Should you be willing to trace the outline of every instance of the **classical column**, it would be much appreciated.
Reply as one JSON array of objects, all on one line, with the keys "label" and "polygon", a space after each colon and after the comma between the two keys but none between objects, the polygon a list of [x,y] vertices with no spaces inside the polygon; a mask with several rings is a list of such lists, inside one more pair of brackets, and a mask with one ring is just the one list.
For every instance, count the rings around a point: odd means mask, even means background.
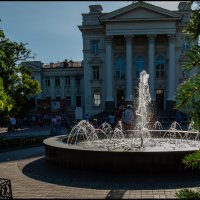
[{"label": "classical column", "polygon": [[55,86],[55,76],[50,76],[50,80],[51,94],[51,98],[54,99],[55,99],[55,88],[54,90]]},{"label": "classical column", "polygon": [[173,35],[168,35],[169,43],[169,58],[168,75],[168,86],[167,103],[167,109],[172,109],[173,105],[173,103],[175,100],[175,89],[176,91],[175,84],[175,36]]},{"label": "classical column", "polygon": [[65,94],[65,77],[64,76],[60,76],[61,82],[61,99],[64,99],[66,95]]},{"label": "classical column", "polygon": [[75,77],[73,76],[71,76],[71,106],[74,107],[76,106],[76,102],[75,91]]},{"label": "classical column", "polygon": [[148,65],[149,81],[149,87],[151,96],[151,100],[155,102],[156,101],[155,92],[155,82],[154,84],[155,76],[155,64],[154,59],[155,55],[154,57],[155,47],[155,35],[147,35],[148,39]]},{"label": "classical column", "polygon": [[106,101],[114,101],[113,97],[113,93],[112,88],[113,82],[112,65],[112,36],[106,36]]},{"label": "classical column", "polygon": [[134,36],[130,35],[126,35],[128,36],[125,36],[126,40],[126,96],[125,101],[130,102],[128,101],[133,101],[133,85],[132,68],[132,37]]},{"label": "classical column", "polygon": [[169,35],[169,59],[168,76],[168,95],[167,100],[170,101],[174,101],[175,99],[175,36],[173,35]]}]

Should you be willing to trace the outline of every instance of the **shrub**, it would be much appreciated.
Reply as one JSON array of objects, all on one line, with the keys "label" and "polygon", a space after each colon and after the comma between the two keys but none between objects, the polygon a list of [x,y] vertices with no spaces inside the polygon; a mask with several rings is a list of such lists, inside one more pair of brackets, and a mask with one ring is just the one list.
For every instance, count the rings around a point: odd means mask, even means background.
[{"label": "shrub", "polygon": [[18,138],[10,139],[0,138],[0,151],[11,148],[21,147],[25,146],[34,145],[38,145],[43,144],[43,140],[47,138],[47,136],[33,136],[35,137]]},{"label": "shrub", "polygon": [[200,199],[200,191],[195,191],[188,189],[183,189],[178,192],[176,192],[176,196],[181,199]]}]

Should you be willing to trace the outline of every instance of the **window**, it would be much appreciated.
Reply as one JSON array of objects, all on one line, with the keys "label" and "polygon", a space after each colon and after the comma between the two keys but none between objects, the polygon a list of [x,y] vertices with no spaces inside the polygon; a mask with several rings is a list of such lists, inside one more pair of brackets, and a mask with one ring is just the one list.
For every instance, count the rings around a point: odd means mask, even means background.
[{"label": "window", "polygon": [[93,66],[93,79],[95,80],[99,80],[99,67],[97,66]]},{"label": "window", "polygon": [[56,76],[55,79],[55,86],[60,86],[60,77]]},{"label": "window", "polygon": [[164,94],[164,90],[162,89],[157,89],[156,92],[156,94]]},{"label": "window", "polygon": [[81,106],[81,96],[76,96],[76,106],[79,107]]},{"label": "window", "polygon": [[182,52],[187,52],[189,48],[189,41],[185,39],[184,39],[182,48]]},{"label": "window", "polygon": [[100,104],[100,92],[99,91],[95,91],[94,94],[94,104],[95,106],[99,106]]},{"label": "window", "polygon": [[125,76],[125,60],[123,55],[118,55],[116,58],[115,67],[115,71],[116,79],[123,79]]},{"label": "window", "polygon": [[156,63],[156,78],[159,79],[164,79],[164,57],[163,56],[159,56],[158,58],[157,56]]},{"label": "window", "polygon": [[71,106],[71,97],[70,96],[66,96],[66,106],[69,107]]},{"label": "window", "polygon": [[56,100],[60,100],[62,98],[60,96],[56,96]]},{"label": "window", "polygon": [[99,41],[97,40],[92,40],[91,42],[92,48],[92,52],[95,56],[96,55],[99,53]]},{"label": "window", "polygon": [[144,70],[144,58],[142,56],[138,56],[136,59],[136,78],[139,78],[140,76],[140,72],[141,74],[142,70]]},{"label": "window", "polygon": [[50,77],[45,77],[45,86],[50,86]]},{"label": "window", "polygon": [[80,78],[76,78],[77,93],[79,94],[80,92]]},{"label": "window", "polygon": [[79,88],[80,84],[80,78],[76,78],[76,86],[78,86]]},{"label": "window", "polygon": [[66,76],[65,78],[65,82],[66,86],[70,86],[70,76]]}]

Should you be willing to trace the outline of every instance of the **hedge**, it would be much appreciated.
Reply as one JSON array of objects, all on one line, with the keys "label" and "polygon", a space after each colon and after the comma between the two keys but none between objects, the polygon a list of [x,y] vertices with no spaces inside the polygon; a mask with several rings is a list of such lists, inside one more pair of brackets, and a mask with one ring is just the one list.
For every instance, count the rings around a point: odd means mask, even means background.
[{"label": "hedge", "polygon": [[1,151],[13,148],[19,147],[23,147],[33,145],[41,145],[43,144],[43,140],[47,138],[49,136],[35,136],[33,137],[23,137],[10,139],[6,139],[1,137],[0,140],[0,151]]}]

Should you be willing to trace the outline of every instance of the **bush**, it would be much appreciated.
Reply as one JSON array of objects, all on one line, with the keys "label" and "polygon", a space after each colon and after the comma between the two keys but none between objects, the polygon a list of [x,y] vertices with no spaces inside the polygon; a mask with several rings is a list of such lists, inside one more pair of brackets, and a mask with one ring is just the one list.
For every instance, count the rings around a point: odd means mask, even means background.
[{"label": "bush", "polygon": [[188,189],[183,189],[178,192],[176,192],[176,196],[181,199],[200,199],[200,192],[199,191],[195,191]]},{"label": "bush", "polygon": [[18,138],[10,139],[0,138],[0,150],[4,150],[6,149],[20,147],[32,145],[38,145],[43,144],[43,140],[47,138],[47,136],[35,136],[33,137],[22,138]]}]

